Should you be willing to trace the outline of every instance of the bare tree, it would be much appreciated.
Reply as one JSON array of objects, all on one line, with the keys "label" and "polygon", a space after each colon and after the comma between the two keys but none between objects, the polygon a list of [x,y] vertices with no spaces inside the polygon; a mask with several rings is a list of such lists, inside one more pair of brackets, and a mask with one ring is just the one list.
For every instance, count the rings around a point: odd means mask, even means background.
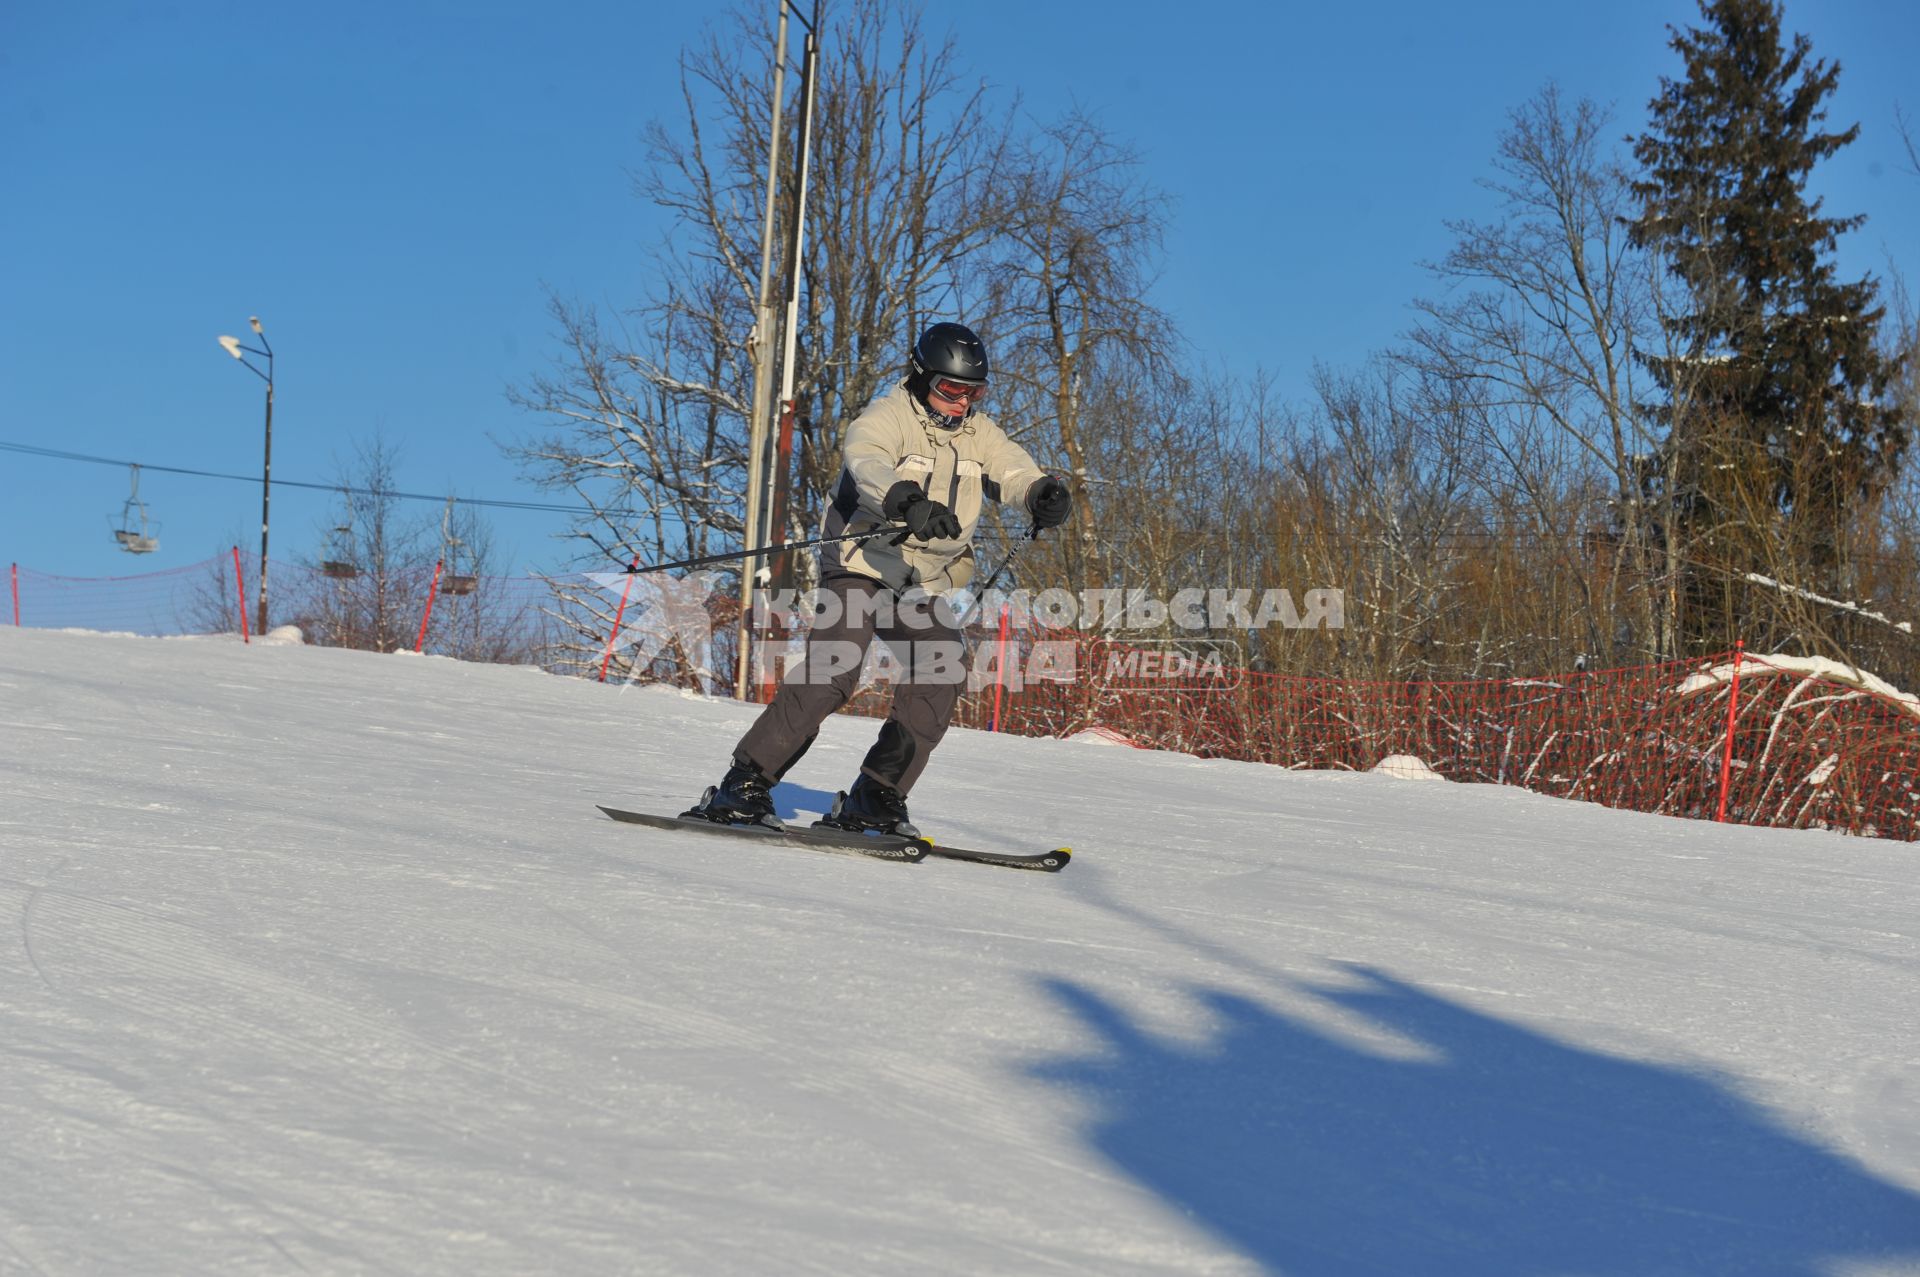
[{"label": "bare tree", "polygon": [[531,596],[514,587],[520,583],[500,573],[500,557],[491,523],[475,507],[448,500],[439,520],[437,555],[444,563],[441,591],[426,638],[429,651],[467,661],[517,664],[537,662],[550,640],[544,618]]},{"label": "bare tree", "polygon": [[500,594],[491,525],[471,507],[449,499],[441,510],[410,506],[395,482],[401,451],[379,435],[356,446],[353,457],[337,466],[339,492],[332,514],[318,531],[319,553],[299,556],[304,572],[290,588],[283,615],[291,615],[313,644],[385,651],[415,646],[437,563],[444,568],[430,636],[432,650],[469,661],[525,661],[533,655],[532,630],[536,625],[519,600]]},{"label": "bare tree", "polygon": [[[1051,423],[1042,447],[1056,449],[1083,496],[1076,509],[1078,577],[1103,568],[1111,541],[1102,498],[1120,495],[1114,488],[1090,489],[1090,455],[1103,428],[1120,430],[1141,413],[1166,412],[1182,397],[1180,379],[1171,364],[1178,342],[1172,321],[1146,298],[1167,215],[1166,200],[1142,178],[1137,156],[1110,137],[1095,120],[1076,112],[1027,143],[1017,166],[1028,197],[1013,209],[995,246],[990,304],[1003,371],[999,380],[1001,412],[1013,425]],[[1149,499],[1113,511],[1115,525],[1157,504]]]},{"label": "bare tree", "polygon": [[321,538],[326,549],[321,556],[304,556],[310,585],[298,600],[296,620],[314,644],[389,652],[412,644],[435,557],[427,519],[407,517],[395,478],[400,455],[397,447],[378,435],[357,445],[352,459],[337,462],[337,478],[341,494]]},{"label": "bare tree", "polygon": [[1465,458],[1445,420],[1425,415],[1419,372],[1391,359],[1379,359],[1361,375],[1344,376],[1323,368],[1314,373],[1320,428],[1315,444],[1292,459],[1301,480],[1327,486],[1338,521],[1318,527],[1312,539],[1323,570],[1337,577],[1350,592],[1348,613],[1360,622],[1350,637],[1350,668],[1373,677],[1387,677],[1421,663],[1461,601],[1445,588],[1457,536],[1468,518],[1469,479]]},{"label": "bare tree", "polygon": [[[549,428],[517,451],[541,483],[570,490],[603,513],[575,527],[583,559],[604,562],[703,554],[740,536],[752,376],[751,350],[769,108],[762,86],[771,79],[762,10],[739,9],[682,57],[683,119],[648,128],[648,166],[636,181],[641,195],[673,214],[673,231],[655,256],[658,283],[615,339],[592,309],[554,300],[567,355],[561,367],[515,396]],[[917,11],[893,0],[854,0],[845,13],[830,13],[818,93],[796,394],[804,403],[788,532],[809,527],[837,457],[837,427],[864,406],[899,368],[912,330],[927,316],[959,314],[976,294],[969,272],[1021,191],[1003,170],[1012,136],[1012,108],[989,115],[985,90],[965,87],[954,43],[930,41]],[[798,184],[791,143],[776,215],[787,223]]]},{"label": "bare tree", "polygon": [[[1085,530],[1096,528],[1098,496],[1088,500],[1090,438],[1136,406],[1115,402],[1134,375],[1099,377],[1104,366],[1163,364],[1175,341],[1169,321],[1144,302],[1165,201],[1142,180],[1135,158],[1084,116],[1040,128],[1026,123],[1017,103],[970,81],[954,40],[935,38],[909,0],[850,0],[825,15],[795,372],[798,411],[783,535],[802,536],[816,524],[837,471],[843,427],[902,373],[913,334],[935,319],[965,319],[995,350],[995,417],[1043,462],[1081,473]],[[537,480],[568,490],[599,512],[572,531],[583,563],[690,557],[738,545],[743,522],[746,433],[752,384],[751,333],[769,116],[765,14],[757,5],[716,26],[682,58],[684,116],[650,127],[641,194],[672,213],[675,228],[657,255],[657,285],[619,331],[590,309],[555,300],[566,358],[516,396],[546,427],[517,451]],[[775,212],[784,223],[796,196],[792,143]]]},{"label": "bare tree", "polygon": [[[1528,514],[1527,528],[1556,542],[1562,567],[1583,591],[1590,648],[1610,652],[1617,634],[1616,617],[1629,618],[1643,652],[1663,650],[1655,597],[1645,587],[1661,526],[1646,510],[1645,475],[1660,443],[1637,405],[1636,352],[1655,333],[1648,256],[1631,248],[1622,220],[1632,206],[1628,175],[1602,143],[1612,117],[1589,100],[1567,104],[1551,84],[1512,114],[1485,186],[1502,198],[1502,216],[1494,222],[1451,221],[1458,242],[1431,270],[1451,290],[1447,296],[1415,303],[1426,319],[1412,332],[1410,358],[1436,383],[1444,405],[1465,406],[1476,420],[1468,439],[1479,455],[1475,471],[1510,488]],[[1603,506],[1583,511],[1563,511],[1558,497],[1587,476],[1604,479]],[[1591,533],[1605,530],[1614,542],[1613,560],[1642,570],[1601,573],[1583,550]]]}]

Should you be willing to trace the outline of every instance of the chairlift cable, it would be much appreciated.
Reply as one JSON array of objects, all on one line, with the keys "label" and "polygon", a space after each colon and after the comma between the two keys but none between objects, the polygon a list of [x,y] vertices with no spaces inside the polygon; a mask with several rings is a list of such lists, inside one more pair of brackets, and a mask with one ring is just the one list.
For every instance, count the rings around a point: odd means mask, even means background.
[{"label": "chairlift cable", "polygon": [[[495,509],[616,517],[623,516],[640,517],[640,512],[625,509],[601,510],[585,506],[569,506],[516,500],[445,496],[384,489],[371,489],[338,484],[326,484],[274,478],[273,485],[316,491],[364,496],[426,501],[441,503],[450,500],[456,504]],[[23,444],[0,441],[0,450],[51,459],[125,467],[139,467],[148,471],[256,484],[261,481],[259,476],[239,475],[188,468],[133,462]]]}]

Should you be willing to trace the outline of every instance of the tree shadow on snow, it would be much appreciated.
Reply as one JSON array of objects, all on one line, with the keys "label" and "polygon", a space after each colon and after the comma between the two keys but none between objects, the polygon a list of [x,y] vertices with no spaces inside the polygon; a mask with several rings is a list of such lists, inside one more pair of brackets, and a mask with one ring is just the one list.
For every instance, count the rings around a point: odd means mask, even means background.
[{"label": "tree shadow on snow", "polygon": [[1814,1277],[1844,1259],[1920,1259],[1920,1196],[1877,1179],[1849,1159],[1809,1143],[1724,1086],[1695,1073],[1576,1049],[1368,969],[1355,969],[1360,987],[1306,991],[1412,1044],[1399,1058],[1348,1042],[1236,995],[1201,993],[1219,1028],[1201,1045],[1153,1037],[1102,997],[1070,981],[1048,981],[1047,990],[1103,1039],[1086,1057],[1033,1066],[1033,1076],[1078,1090],[1097,1105],[1089,1140],[1113,1163],[1246,1254],[1285,1274],[1615,1275],[1726,1274]]}]

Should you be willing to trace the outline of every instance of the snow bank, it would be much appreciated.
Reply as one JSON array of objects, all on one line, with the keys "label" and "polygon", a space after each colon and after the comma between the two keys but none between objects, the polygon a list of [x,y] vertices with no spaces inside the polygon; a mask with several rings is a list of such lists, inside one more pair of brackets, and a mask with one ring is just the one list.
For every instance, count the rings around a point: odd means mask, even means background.
[{"label": "snow bank", "polygon": [[1384,758],[1369,770],[1373,773],[1406,780],[1445,780],[1443,776],[1418,757],[1395,753]]},{"label": "snow bank", "polygon": [[1131,748],[1140,748],[1135,742],[1120,732],[1105,726],[1094,726],[1073,734],[1063,739],[1076,743],[1099,746],[1119,746]]}]

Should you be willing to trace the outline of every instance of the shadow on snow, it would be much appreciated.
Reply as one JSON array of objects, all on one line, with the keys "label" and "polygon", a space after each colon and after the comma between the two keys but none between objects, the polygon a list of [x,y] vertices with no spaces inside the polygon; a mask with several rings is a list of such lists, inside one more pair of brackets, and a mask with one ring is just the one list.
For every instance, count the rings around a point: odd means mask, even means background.
[{"label": "shadow on snow", "polygon": [[1188,1216],[1272,1269],[1289,1274],[1655,1275],[1712,1273],[1812,1277],[1844,1259],[1920,1259],[1920,1198],[1801,1138],[1724,1086],[1698,1074],[1573,1048],[1368,969],[1354,969],[1360,987],[1310,989],[1309,994],[1418,1045],[1424,1058],[1393,1058],[1354,1045],[1236,995],[1202,993],[1218,1027],[1210,1042],[1198,1045],[1150,1036],[1108,1001],[1070,981],[1049,981],[1047,990],[1104,1040],[1083,1058],[1034,1065],[1033,1076],[1081,1091],[1098,1109],[1088,1138],[1106,1157]]},{"label": "shadow on snow", "polygon": [[837,792],[820,790],[790,782],[781,782],[772,793],[776,804],[776,814],[789,823],[812,823],[805,817],[823,815],[830,811]]}]

